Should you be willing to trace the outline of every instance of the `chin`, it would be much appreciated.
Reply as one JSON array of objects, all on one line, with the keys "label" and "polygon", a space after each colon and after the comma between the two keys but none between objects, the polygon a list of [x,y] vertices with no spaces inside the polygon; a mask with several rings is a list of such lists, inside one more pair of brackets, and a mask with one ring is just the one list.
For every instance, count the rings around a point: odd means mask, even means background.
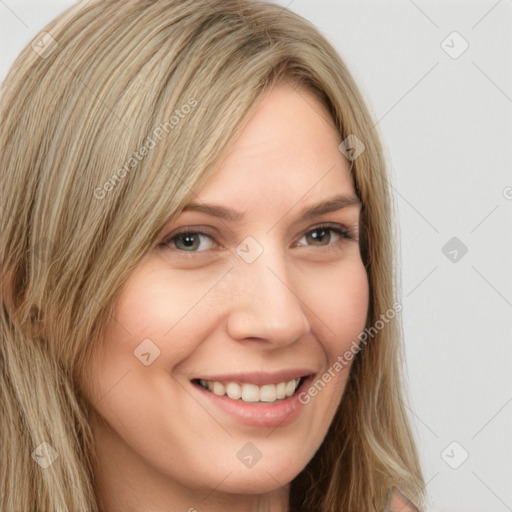
[{"label": "chin", "polygon": [[247,471],[245,475],[240,472],[236,474],[232,473],[217,489],[217,490],[231,494],[251,495],[266,494],[280,489],[290,483],[300,471],[300,469],[296,472],[289,472],[283,473],[284,468],[276,467],[271,470],[264,468],[258,470],[254,469]]}]

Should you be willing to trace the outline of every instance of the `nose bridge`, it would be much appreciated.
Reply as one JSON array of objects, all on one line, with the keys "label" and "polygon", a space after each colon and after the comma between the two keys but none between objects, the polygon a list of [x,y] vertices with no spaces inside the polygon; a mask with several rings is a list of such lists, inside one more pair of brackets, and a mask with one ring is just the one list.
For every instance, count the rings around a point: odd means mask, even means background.
[{"label": "nose bridge", "polygon": [[228,324],[232,336],[237,339],[250,338],[259,338],[275,344],[291,344],[309,331],[309,323],[304,311],[304,306],[295,289],[295,284],[286,260],[286,253],[276,244],[272,245],[269,241],[258,257],[250,263],[241,258],[237,263],[235,279],[238,283],[237,298],[231,312]]}]

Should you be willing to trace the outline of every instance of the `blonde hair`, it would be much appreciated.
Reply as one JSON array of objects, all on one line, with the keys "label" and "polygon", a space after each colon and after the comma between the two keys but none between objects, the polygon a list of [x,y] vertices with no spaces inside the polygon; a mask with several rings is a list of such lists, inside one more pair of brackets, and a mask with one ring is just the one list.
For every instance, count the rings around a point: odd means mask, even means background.
[{"label": "blonde hair", "polygon": [[[1,509],[14,512],[97,511],[92,467],[95,455],[87,405],[78,385],[87,374],[93,344],[105,326],[121,286],[152,245],[163,225],[177,215],[218,167],[266,91],[280,81],[311,90],[323,100],[342,139],[353,133],[365,144],[365,151],[350,165],[355,187],[362,203],[362,255],[370,282],[369,328],[396,302],[391,199],[383,152],[369,112],[354,81],[339,55],[313,25],[285,8],[248,0],[206,1],[150,0],[82,1],[50,24],[19,56],[5,81],[2,100],[1,175],[4,200],[2,251],[3,258],[2,369]],[[423,480],[415,444],[403,403],[400,322],[391,320],[356,355],[342,402],[321,448],[291,485],[290,511],[353,512],[382,510],[388,488],[396,484],[420,507],[423,502]],[[47,469],[38,465],[32,452],[45,441],[59,456]]]}]

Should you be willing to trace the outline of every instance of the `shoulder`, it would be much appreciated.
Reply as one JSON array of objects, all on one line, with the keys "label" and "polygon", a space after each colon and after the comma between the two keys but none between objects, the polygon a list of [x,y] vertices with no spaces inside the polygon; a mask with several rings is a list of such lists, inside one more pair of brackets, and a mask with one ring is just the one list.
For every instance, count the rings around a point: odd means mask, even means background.
[{"label": "shoulder", "polygon": [[385,508],[383,512],[420,512],[416,505],[414,504],[412,500],[405,495],[397,486],[392,486],[388,491],[386,497],[386,504]]}]

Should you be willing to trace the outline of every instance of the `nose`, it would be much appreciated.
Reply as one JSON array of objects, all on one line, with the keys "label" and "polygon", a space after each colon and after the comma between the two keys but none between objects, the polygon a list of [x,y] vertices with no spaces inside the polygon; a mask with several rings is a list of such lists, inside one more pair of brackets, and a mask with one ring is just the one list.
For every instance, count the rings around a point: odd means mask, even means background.
[{"label": "nose", "polygon": [[250,339],[264,341],[271,345],[285,346],[294,343],[310,331],[310,324],[305,312],[307,307],[296,285],[290,278],[290,273],[283,253],[278,250],[272,255],[269,250],[265,250],[261,256],[254,262],[249,264],[240,260],[231,277],[236,285],[236,291],[230,311],[227,324],[229,335],[234,339],[240,341]]}]

